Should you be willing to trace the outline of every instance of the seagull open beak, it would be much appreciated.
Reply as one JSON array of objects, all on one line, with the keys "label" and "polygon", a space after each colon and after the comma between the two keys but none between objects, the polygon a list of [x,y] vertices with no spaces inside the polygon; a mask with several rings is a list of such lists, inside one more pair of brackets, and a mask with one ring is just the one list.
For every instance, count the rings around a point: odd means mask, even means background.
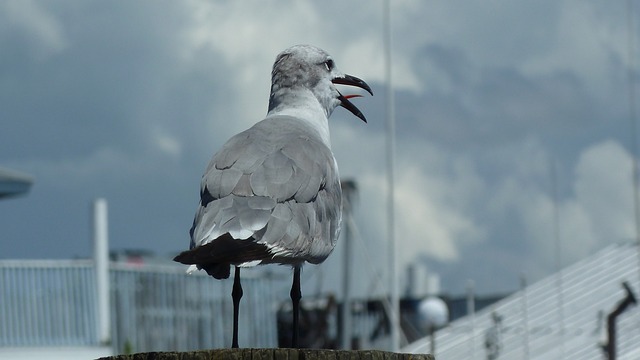
[{"label": "seagull open beak", "polygon": [[[373,95],[371,88],[362,80],[356,77],[349,75],[343,75],[345,76],[332,79],[332,83],[337,84],[355,86],[363,89]],[[358,117],[366,123],[367,121],[365,117],[359,109],[348,100],[350,98],[359,96],[350,95],[344,96],[339,92],[338,98],[341,102],[341,106],[348,110],[353,114]]]}]

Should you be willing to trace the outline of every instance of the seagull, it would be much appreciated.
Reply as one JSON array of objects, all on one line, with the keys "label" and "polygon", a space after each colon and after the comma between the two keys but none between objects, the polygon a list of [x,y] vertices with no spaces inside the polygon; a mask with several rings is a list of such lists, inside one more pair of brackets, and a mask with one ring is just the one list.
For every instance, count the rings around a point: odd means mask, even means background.
[{"label": "seagull", "polygon": [[233,325],[232,348],[238,348],[238,317],[240,300],[243,294],[240,278],[240,269],[261,264],[280,264],[293,266],[293,281],[290,293],[293,307],[293,330],[292,347],[298,347],[299,302],[301,298],[300,279],[301,268],[304,263],[319,264],[327,258],[334,248],[340,232],[342,212],[342,196],[337,164],[330,146],[328,118],[336,107],[342,106],[366,123],[365,115],[348,99],[361,95],[342,95],[334,84],[348,85],[358,87],[373,95],[371,88],[361,79],[341,72],[330,55],[322,49],[309,45],[295,45],[277,55],[272,71],[272,81],[267,116],[248,129],[230,138],[212,158],[201,180],[200,200],[190,232],[190,249],[179,254],[173,260],[183,264],[191,265],[187,271],[203,270],[216,279],[229,279],[232,264],[235,269],[232,291],[233,307]]}]

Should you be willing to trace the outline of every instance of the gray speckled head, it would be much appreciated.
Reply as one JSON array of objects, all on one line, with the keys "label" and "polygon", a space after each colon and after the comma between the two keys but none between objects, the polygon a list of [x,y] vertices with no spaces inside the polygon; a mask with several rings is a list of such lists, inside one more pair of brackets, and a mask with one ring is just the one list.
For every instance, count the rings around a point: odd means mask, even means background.
[{"label": "gray speckled head", "polygon": [[269,104],[269,112],[282,106],[293,106],[303,92],[309,91],[313,94],[328,117],[337,106],[342,105],[364,121],[364,116],[344,97],[339,93],[334,84],[335,83],[357,86],[371,92],[367,84],[357,78],[345,74],[336,67],[333,59],[326,51],[311,45],[295,45],[281,52],[276,58],[272,72],[272,83]]}]

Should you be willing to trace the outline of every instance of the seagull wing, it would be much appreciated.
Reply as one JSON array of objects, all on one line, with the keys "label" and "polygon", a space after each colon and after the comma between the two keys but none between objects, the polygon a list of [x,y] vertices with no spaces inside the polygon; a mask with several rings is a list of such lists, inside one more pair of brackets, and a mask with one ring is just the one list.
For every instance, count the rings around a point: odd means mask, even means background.
[{"label": "seagull wing", "polygon": [[230,139],[212,159],[201,182],[201,199],[191,231],[191,250],[184,253],[192,253],[190,264],[216,263],[237,264],[256,262],[296,263],[304,260],[314,263],[322,262],[331,252],[338,236],[341,217],[341,191],[336,162],[330,149],[308,124],[290,116],[274,116],[266,119]]}]

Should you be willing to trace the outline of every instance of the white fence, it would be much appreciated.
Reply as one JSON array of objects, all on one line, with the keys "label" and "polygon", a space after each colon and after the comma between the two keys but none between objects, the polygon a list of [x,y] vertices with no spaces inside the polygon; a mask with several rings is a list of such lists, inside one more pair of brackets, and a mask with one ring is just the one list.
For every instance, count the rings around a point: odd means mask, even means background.
[{"label": "white fence", "polygon": [[[217,281],[203,274],[185,275],[184,267],[168,265],[132,265],[112,263],[109,270],[110,281],[111,345],[115,354],[130,351],[190,350],[205,348],[227,347],[231,344],[232,310],[230,281]],[[37,260],[0,260],[0,347],[91,346],[99,346],[97,317],[95,271],[92,260]],[[240,342],[242,346],[261,347],[277,347],[276,302],[272,280],[267,278],[250,278],[247,273],[243,278],[244,295],[240,310]]]},{"label": "white fence", "polygon": [[[229,347],[231,343],[232,321],[231,281],[218,281],[204,274],[185,275],[184,267],[172,266],[149,266],[144,269],[120,264],[111,267],[111,292],[112,336],[114,348],[120,352],[129,347],[134,351],[189,350],[207,348]],[[239,342],[242,346],[261,347],[277,347],[276,300],[273,290],[272,280],[264,278],[251,278],[249,273],[243,276],[244,295],[240,306],[239,333]]]},{"label": "white fence", "polygon": [[92,265],[90,261],[24,261],[2,260],[0,264],[0,347],[40,346],[92,346],[97,344],[95,321],[95,291]]}]

